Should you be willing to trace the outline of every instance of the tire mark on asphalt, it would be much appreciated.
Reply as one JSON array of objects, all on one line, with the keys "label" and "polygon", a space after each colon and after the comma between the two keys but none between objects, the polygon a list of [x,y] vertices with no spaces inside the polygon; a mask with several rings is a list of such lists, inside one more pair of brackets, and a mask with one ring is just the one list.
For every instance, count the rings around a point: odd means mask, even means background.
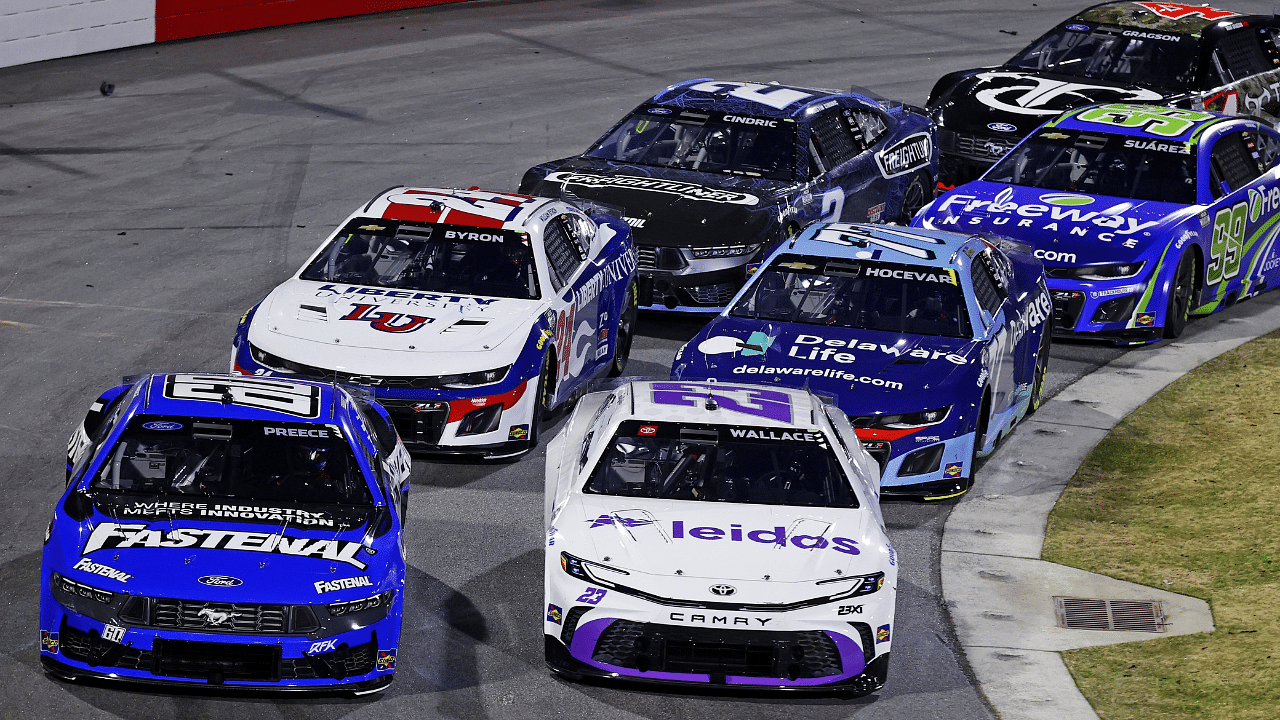
[{"label": "tire mark on asphalt", "polygon": [[[95,309],[141,311],[181,316],[204,317],[238,317],[240,312],[214,312],[175,310],[166,308],[117,305],[66,301],[25,299],[0,296],[0,303],[4,303],[53,307],[61,307],[81,309]],[[23,325],[20,323],[10,323],[16,325]]]},{"label": "tire mark on asphalt", "polygon": [[56,171],[60,173],[84,177],[95,177],[92,173],[73,168],[63,164],[44,159],[41,155],[54,153],[47,153],[35,152],[39,150],[48,150],[48,148],[30,149],[23,149],[0,143],[0,155],[12,157],[21,162],[37,167]]},{"label": "tire mark on asphalt", "polygon": [[632,66],[607,60],[599,57],[578,52],[562,46],[534,39],[511,32],[499,30],[492,30],[491,34],[517,42],[534,46],[594,65],[600,66],[628,74],[632,74],[661,80],[666,83],[667,73],[648,72]]},{"label": "tire mark on asphalt", "polygon": [[211,74],[243,87],[248,88],[311,112],[316,112],[348,120],[368,122],[367,118],[363,115],[320,103],[306,101],[263,83],[248,79],[227,71],[219,69],[207,71]]}]

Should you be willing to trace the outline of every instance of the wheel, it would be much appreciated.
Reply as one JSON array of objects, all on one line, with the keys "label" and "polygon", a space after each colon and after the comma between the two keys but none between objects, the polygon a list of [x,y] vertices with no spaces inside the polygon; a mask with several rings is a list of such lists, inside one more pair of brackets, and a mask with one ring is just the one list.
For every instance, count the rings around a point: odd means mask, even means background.
[{"label": "wheel", "polygon": [[615,350],[612,362],[608,373],[610,377],[617,377],[622,375],[628,362],[638,310],[637,299],[637,290],[634,282],[626,289],[626,298],[623,311],[619,319],[616,331]]},{"label": "wheel", "polygon": [[531,420],[529,432],[529,449],[535,448],[538,442],[540,424],[545,414],[551,410],[551,404],[553,400],[554,386],[552,376],[554,365],[555,350],[553,345],[545,355],[539,375],[536,391],[533,413]]},{"label": "wheel", "polygon": [[1037,356],[1036,366],[1034,372],[1033,385],[1030,402],[1026,415],[1031,415],[1040,407],[1043,401],[1043,391],[1051,344],[1051,330],[1045,325]]},{"label": "wheel", "polygon": [[901,211],[897,222],[902,225],[909,225],[915,214],[928,203],[929,193],[929,185],[927,173],[920,173],[914,176],[904,192]]},{"label": "wheel", "polygon": [[1193,252],[1189,249],[1182,255],[1171,283],[1163,336],[1167,338],[1176,338],[1181,335],[1187,324],[1195,278],[1195,258]]}]

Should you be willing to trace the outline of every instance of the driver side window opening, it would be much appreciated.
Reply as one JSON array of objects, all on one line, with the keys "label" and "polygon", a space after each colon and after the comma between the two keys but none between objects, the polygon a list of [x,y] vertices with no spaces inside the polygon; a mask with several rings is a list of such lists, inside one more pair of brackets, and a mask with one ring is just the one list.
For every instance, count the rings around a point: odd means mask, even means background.
[{"label": "driver side window opening", "polygon": [[868,146],[860,129],[855,125],[851,126],[851,119],[842,115],[849,110],[833,108],[819,114],[811,123],[811,143],[823,168],[828,171],[850,160],[863,151]]},{"label": "driver side window opening", "polygon": [[1275,66],[1260,43],[1262,36],[1253,29],[1245,29],[1226,35],[1220,40],[1211,57],[1218,76],[1219,84],[1228,84],[1250,76],[1274,70]]},{"label": "driver side window opening", "polygon": [[993,317],[999,312],[1006,295],[994,278],[983,256],[982,260],[971,263],[971,275],[975,292],[975,296],[980,306]]},{"label": "driver side window opening", "polygon": [[1219,198],[1231,192],[1236,192],[1260,176],[1264,170],[1258,148],[1253,139],[1253,134],[1245,131],[1231,133],[1220,138],[1214,145],[1211,155],[1211,190],[1215,198]]},{"label": "driver side window opening", "polygon": [[553,282],[556,286],[557,291],[569,284],[582,263],[581,246],[568,236],[566,216],[562,214],[546,224],[544,230],[544,246],[551,269]]}]

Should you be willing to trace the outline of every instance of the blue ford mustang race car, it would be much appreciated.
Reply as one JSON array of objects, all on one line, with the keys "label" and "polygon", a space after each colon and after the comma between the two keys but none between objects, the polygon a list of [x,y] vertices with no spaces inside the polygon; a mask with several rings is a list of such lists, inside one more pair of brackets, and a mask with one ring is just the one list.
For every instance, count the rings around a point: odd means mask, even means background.
[{"label": "blue ford mustang race car", "polygon": [[1256,120],[1190,110],[1113,103],[1065,112],[1034,132],[978,180],[942,195],[920,212],[912,223],[922,227],[1004,236],[1034,246],[1034,255],[1043,261],[1054,300],[1054,333],[1105,338],[1124,344],[1139,344],[1181,334],[1189,315],[1209,314],[1280,283],[1280,249],[1275,246],[1280,227],[1280,133]]},{"label": "blue ford mustang race car", "polygon": [[1039,262],[1010,242],[995,246],[980,237],[935,231],[840,223],[819,223],[773,253],[726,310],[679,350],[673,364],[672,379],[761,383],[805,388],[830,400],[847,415],[863,445],[880,464],[882,494],[936,500],[959,495],[971,487],[975,458],[990,453],[998,440],[1039,403],[1048,358],[1051,303]]},{"label": "blue ford mustang race car", "polygon": [[358,393],[319,383],[221,375],[147,375],[100,396],[68,444],[68,487],[55,509],[43,550],[40,604],[40,657],[45,670],[63,679],[100,678],[187,686],[216,685],[244,689],[377,691],[392,681],[399,642],[405,573],[402,534],[411,462],[385,411]]},{"label": "blue ford mustang race car", "polygon": [[703,78],[670,86],[632,111],[582,155],[543,163],[526,172],[519,191],[549,197],[581,197],[620,207],[634,231],[640,271],[641,308],[709,313],[721,311],[744,282],[749,266],[768,254],[775,245],[817,219],[878,222],[907,221],[931,194],[938,153],[934,126],[922,110],[870,95],[862,90],[848,92],[749,82],[724,82]]}]

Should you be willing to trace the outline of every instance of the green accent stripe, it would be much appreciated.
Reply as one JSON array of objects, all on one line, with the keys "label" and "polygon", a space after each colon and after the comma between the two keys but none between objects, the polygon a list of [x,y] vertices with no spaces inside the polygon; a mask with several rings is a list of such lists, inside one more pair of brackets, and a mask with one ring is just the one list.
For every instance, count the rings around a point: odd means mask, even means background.
[{"label": "green accent stripe", "polygon": [[[1273,215],[1271,219],[1264,223],[1259,228],[1249,239],[1242,251],[1246,258],[1250,252],[1261,236],[1268,232],[1280,219],[1280,215]],[[1241,280],[1241,296],[1246,295],[1252,283],[1253,274],[1259,263],[1262,253],[1255,250],[1250,261],[1250,265],[1248,271]]]},{"label": "green accent stripe", "polygon": [[1136,326],[1136,318],[1137,314],[1147,312],[1148,306],[1156,285],[1160,282],[1160,272],[1164,265],[1165,259],[1173,245],[1166,245],[1164,250],[1152,275],[1152,277],[1139,301],[1134,314],[1130,319],[1126,327],[1132,328]]}]

